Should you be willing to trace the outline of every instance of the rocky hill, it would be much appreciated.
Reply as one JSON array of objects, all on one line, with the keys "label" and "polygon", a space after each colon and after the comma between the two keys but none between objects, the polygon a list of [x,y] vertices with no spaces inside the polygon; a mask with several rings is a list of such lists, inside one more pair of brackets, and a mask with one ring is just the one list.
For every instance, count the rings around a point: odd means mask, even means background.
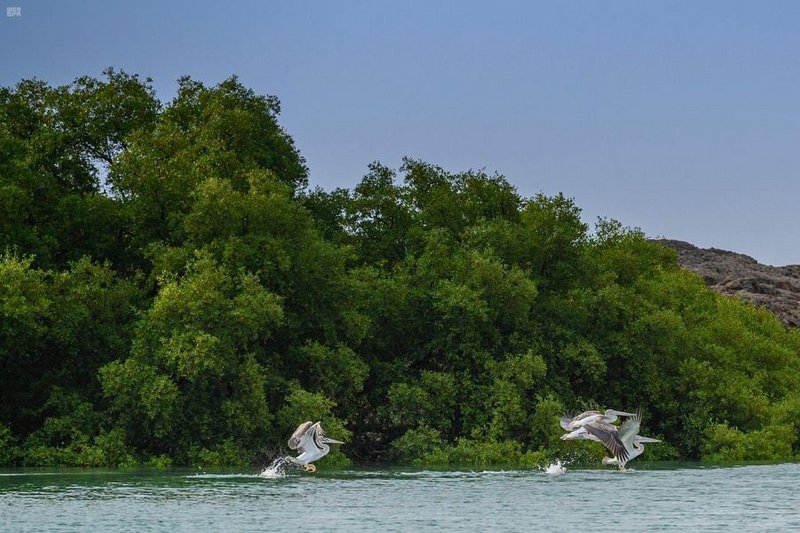
[{"label": "rocky hill", "polygon": [[788,326],[796,327],[800,326],[800,265],[777,267],[760,264],[754,259],[746,255],[713,248],[702,249],[686,242],[674,240],[656,240],[662,244],[677,251],[680,265],[702,276],[709,287],[723,294],[738,296],[771,310]]}]

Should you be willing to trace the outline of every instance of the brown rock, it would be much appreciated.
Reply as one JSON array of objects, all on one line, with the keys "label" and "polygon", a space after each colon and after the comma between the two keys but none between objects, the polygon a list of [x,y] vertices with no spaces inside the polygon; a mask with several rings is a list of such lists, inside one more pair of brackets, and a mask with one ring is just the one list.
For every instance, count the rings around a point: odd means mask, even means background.
[{"label": "brown rock", "polygon": [[713,248],[702,249],[683,241],[661,239],[654,241],[677,251],[679,263],[685,268],[700,275],[709,287],[722,294],[737,296],[768,309],[777,315],[787,326],[796,327],[800,326],[800,265],[777,267],[761,264],[751,257],[737,253]]}]

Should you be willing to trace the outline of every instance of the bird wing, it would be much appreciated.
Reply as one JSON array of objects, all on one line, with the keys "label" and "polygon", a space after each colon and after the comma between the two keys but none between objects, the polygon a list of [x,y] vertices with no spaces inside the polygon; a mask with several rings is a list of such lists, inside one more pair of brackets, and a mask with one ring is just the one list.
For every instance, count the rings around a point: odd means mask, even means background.
[{"label": "bird wing", "polygon": [[587,432],[595,437],[611,452],[612,456],[622,461],[626,461],[628,457],[628,452],[625,446],[621,440],[616,426],[609,424],[595,422],[582,426]]},{"label": "bird wing", "polygon": [[565,413],[561,418],[560,420],[560,424],[562,428],[566,431],[573,431],[570,427],[570,423],[572,422],[573,418],[569,413]]},{"label": "bird wing", "polygon": [[301,446],[304,436],[312,425],[312,421],[308,421],[301,424],[295,431],[290,438],[288,442],[288,448],[295,450]]},{"label": "bird wing", "polygon": [[579,428],[563,435],[562,434],[561,440],[591,440],[595,441],[600,442],[598,438],[588,432],[584,426]]},{"label": "bird wing", "polygon": [[641,420],[641,409],[639,408],[634,416],[626,418],[626,419],[619,428],[619,439],[628,446],[631,446],[636,435],[637,435],[640,428]]},{"label": "bird wing", "polygon": [[593,410],[588,410],[590,411],[585,411],[577,415],[573,418],[573,421],[581,421],[586,419],[587,418],[595,416],[600,414],[599,411]]},{"label": "bird wing", "polygon": [[308,428],[301,439],[298,448],[300,452],[313,452],[315,453],[321,451],[318,442],[318,437],[322,430],[320,422],[316,422]]},{"label": "bird wing", "polygon": [[573,417],[565,429],[570,431],[578,428],[585,424],[590,423],[602,418],[599,412],[590,410],[591,411],[585,411]]}]

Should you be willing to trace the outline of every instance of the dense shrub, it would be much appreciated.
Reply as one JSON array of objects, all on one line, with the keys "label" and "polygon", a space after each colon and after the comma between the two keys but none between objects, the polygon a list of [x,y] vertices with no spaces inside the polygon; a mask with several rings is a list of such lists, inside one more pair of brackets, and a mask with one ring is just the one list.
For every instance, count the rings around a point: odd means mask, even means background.
[{"label": "dense shrub", "polygon": [[149,80],[108,69],[102,79],[83,77],[61,88],[33,79],[0,90],[0,465],[241,465],[285,450],[287,438],[301,422],[320,420],[331,437],[347,441],[324,460],[328,465],[379,460],[478,467],[493,464],[528,466],[558,457],[595,463],[604,450],[591,443],[563,443],[558,418],[563,411],[588,407],[641,408],[645,416],[642,433],[665,441],[648,447],[647,459],[786,460],[800,453],[800,332],[786,329],[770,312],[709,291],[699,277],[679,268],[675,253],[647,240],[642,232],[603,218],[592,228],[582,220],[579,207],[566,195],[522,197],[505,177],[473,171],[456,173],[409,158],[398,171],[376,162],[353,190],[307,190],[307,169],[290,136],[278,125],[278,98],[258,95],[231,78],[213,87],[182,77],[174,100],[159,103]]}]

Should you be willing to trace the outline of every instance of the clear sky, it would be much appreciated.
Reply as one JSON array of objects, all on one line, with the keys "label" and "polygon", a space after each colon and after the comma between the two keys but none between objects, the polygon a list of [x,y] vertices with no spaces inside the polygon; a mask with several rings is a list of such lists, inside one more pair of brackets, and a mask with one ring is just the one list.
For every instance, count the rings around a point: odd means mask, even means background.
[{"label": "clear sky", "polygon": [[[522,1],[254,1],[44,1],[4,0],[0,10],[0,86],[35,76],[58,85],[111,66],[152,78],[161,100],[170,100],[183,73],[212,84],[234,74],[259,93],[278,95],[283,105],[281,121],[309,163],[312,184],[327,188],[354,186],[374,159],[397,168],[404,155],[425,160],[453,171],[482,168],[505,175],[523,195],[564,193],[576,199],[588,223],[603,215],[643,229],[647,233],[742,252],[774,265],[800,262],[800,1]],[[8,17],[4,7],[21,7],[21,17]]]}]

